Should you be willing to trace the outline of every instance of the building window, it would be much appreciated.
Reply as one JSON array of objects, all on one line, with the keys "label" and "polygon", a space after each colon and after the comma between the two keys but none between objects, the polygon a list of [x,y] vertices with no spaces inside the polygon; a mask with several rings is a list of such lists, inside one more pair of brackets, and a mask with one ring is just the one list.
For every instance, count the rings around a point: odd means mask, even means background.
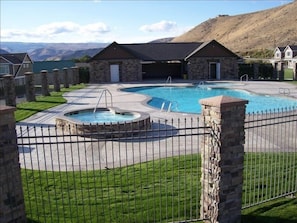
[{"label": "building window", "polygon": [[28,63],[24,63],[23,66],[23,68],[29,68],[29,64]]},{"label": "building window", "polygon": [[289,57],[291,56],[291,52],[289,51],[285,54]]},{"label": "building window", "polygon": [[9,74],[9,65],[7,64],[0,64],[0,73],[1,75],[5,74]]}]

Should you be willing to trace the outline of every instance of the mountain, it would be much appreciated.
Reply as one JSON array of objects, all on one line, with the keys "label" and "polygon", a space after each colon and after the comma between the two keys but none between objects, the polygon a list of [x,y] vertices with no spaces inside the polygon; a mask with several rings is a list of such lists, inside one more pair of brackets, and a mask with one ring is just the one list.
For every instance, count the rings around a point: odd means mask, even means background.
[{"label": "mountain", "polygon": [[1,51],[10,53],[14,53],[27,52],[33,61],[56,60],[65,60],[77,58],[80,58],[87,55],[92,57],[101,50],[109,44],[107,43],[36,43],[14,42],[1,42]]},{"label": "mountain", "polygon": [[285,46],[290,44],[297,45],[297,0],[294,1],[294,2],[281,6],[266,10],[250,13],[232,16],[226,15],[220,15],[215,18],[212,18],[198,25],[189,31],[180,36],[174,38],[171,42],[196,42],[194,41],[202,42],[214,39],[221,43],[232,51],[239,53],[256,50],[273,49],[277,46]]}]

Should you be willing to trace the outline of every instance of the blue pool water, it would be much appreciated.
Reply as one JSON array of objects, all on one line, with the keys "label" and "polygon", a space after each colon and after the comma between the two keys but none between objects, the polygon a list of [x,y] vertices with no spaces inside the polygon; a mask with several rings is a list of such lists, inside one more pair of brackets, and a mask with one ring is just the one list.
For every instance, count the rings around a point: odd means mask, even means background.
[{"label": "blue pool water", "polygon": [[287,98],[283,97],[276,97],[264,95],[260,95],[252,94],[242,90],[233,90],[225,88],[208,88],[186,87],[169,87],[151,86],[147,87],[141,87],[127,88],[122,90],[128,92],[133,92],[143,94],[153,98],[147,103],[152,106],[161,109],[163,105],[163,110],[167,110],[170,105],[170,111],[182,112],[187,113],[201,113],[201,106],[199,103],[200,99],[212,97],[222,95],[248,100],[249,102],[247,105],[246,112],[248,113],[279,109],[284,108],[289,108],[297,106],[297,100]]},{"label": "blue pool water", "polygon": [[82,122],[89,123],[113,123],[129,121],[134,119],[137,118],[137,115],[130,113],[114,113],[110,111],[96,111],[94,114],[93,111],[79,111],[81,112],[66,114],[66,116],[73,118]]}]

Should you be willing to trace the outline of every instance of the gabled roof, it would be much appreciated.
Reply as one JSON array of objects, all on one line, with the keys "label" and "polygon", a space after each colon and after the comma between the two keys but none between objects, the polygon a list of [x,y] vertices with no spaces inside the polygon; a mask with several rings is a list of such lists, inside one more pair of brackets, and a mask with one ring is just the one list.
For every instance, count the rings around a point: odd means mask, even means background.
[{"label": "gabled roof", "polygon": [[289,47],[293,50],[291,51],[297,51],[297,45],[290,45],[286,46]]},{"label": "gabled roof", "polygon": [[274,51],[274,52],[278,50],[281,52],[283,52],[286,47],[276,47]]},{"label": "gabled roof", "polygon": [[27,55],[29,54],[25,53],[12,53],[10,54],[0,54],[0,58],[1,57],[4,59],[8,62],[12,64],[22,64]]},{"label": "gabled roof", "polygon": [[155,43],[133,44],[121,44],[121,46],[125,48],[135,55],[136,57],[145,61],[163,61],[178,60],[182,60],[185,58],[192,52],[201,45],[203,44],[198,42],[197,42],[195,43]]},{"label": "gabled roof", "polygon": [[165,61],[184,60],[195,54],[210,44],[217,46],[217,49],[220,48],[220,53],[226,55],[239,58],[238,56],[214,40],[207,42],[184,42],[150,43],[128,44],[119,44],[114,42],[93,57],[89,61],[109,59],[117,59],[126,58],[124,59],[134,58],[139,59],[143,61]]}]

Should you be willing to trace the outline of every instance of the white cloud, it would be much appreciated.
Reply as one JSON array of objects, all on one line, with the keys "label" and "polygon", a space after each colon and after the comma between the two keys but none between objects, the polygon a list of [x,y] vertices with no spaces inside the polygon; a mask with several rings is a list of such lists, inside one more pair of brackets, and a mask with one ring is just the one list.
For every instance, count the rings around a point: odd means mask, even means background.
[{"label": "white cloud", "polygon": [[89,24],[85,26],[82,26],[80,31],[82,32],[93,33],[100,33],[100,34],[109,32],[110,30],[110,29],[106,24],[99,22],[97,23]]},{"label": "white cloud", "polygon": [[146,32],[169,32],[173,30],[177,26],[176,22],[163,20],[157,23],[146,25],[141,26],[140,29],[141,31]]},{"label": "white cloud", "polygon": [[1,41],[38,41],[42,42],[51,41],[57,42],[64,41],[88,41],[88,39],[97,40],[105,34],[111,31],[109,27],[105,24],[99,22],[90,24],[82,25],[72,22],[67,21],[63,22],[56,22],[42,25],[38,27],[28,30],[5,29],[1,30]]}]

